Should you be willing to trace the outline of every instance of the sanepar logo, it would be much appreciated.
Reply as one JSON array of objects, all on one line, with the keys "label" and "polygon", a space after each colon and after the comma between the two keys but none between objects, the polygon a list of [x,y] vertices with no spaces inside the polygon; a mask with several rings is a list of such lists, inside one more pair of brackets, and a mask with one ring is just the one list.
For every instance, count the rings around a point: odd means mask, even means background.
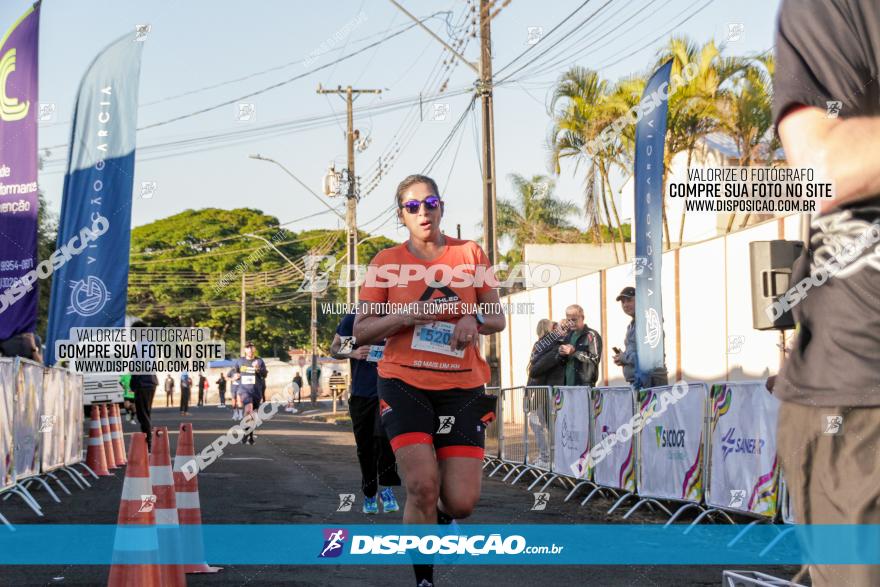
[{"label": "sanepar logo", "polygon": [[655,426],[656,440],[658,448],[683,448],[685,445],[685,430],[664,428],[663,426]]}]

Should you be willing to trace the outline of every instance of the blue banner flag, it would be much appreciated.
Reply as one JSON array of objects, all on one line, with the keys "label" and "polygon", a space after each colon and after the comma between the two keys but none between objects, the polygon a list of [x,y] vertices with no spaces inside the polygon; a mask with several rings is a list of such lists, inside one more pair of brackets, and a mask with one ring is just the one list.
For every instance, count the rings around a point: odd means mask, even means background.
[{"label": "blue banner flag", "polygon": [[65,178],[58,236],[59,260],[65,261],[55,273],[52,289],[46,345],[46,364],[55,364],[55,341],[68,339],[71,327],[89,327],[124,326],[125,319],[130,246],[131,208],[135,155],[138,91],[142,45],[133,31],[113,42],[96,57],[83,77],[75,104],[68,168]]},{"label": "blue banner flag", "polygon": [[0,40],[0,342],[22,332],[34,332],[37,318],[38,293],[37,278],[46,276],[37,266],[38,174],[37,141],[38,89],[39,3],[35,3],[15,22]]},{"label": "blue banner flag", "polygon": [[635,139],[635,184],[636,284],[636,312],[635,319],[637,352],[636,385],[640,387],[648,387],[653,369],[663,368],[665,361],[661,287],[662,249],[663,161],[668,108],[668,89],[672,60],[659,67],[647,83],[638,110],[642,115],[636,126]]}]

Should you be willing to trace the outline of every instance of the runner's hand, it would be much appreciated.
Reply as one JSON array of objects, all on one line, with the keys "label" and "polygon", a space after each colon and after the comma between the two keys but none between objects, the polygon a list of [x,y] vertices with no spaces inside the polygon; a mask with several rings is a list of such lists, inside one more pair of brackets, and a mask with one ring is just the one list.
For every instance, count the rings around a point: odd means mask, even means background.
[{"label": "runner's hand", "polygon": [[362,360],[366,359],[369,355],[370,350],[370,346],[365,345],[352,350],[348,356],[353,359]]},{"label": "runner's hand", "polygon": [[451,340],[450,345],[453,350],[460,350],[465,348],[470,344],[477,345],[479,338],[477,319],[472,315],[466,315],[459,319],[454,328]]},{"label": "runner's hand", "polygon": [[399,314],[405,327],[410,327],[421,324],[426,324],[437,321],[438,317],[433,314],[423,313],[420,306],[419,309],[414,311],[407,310]]}]

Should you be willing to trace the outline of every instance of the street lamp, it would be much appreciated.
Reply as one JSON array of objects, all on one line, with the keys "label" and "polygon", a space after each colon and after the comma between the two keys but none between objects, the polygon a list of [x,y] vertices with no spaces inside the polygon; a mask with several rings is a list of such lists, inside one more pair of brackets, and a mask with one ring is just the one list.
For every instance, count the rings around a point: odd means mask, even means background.
[{"label": "street lamp", "polygon": [[265,157],[259,154],[251,154],[249,158],[273,163],[279,167],[317,199],[326,207],[344,221],[346,221],[346,217],[338,212],[336,209],[331,206],[318,194],[303,182],[286,167],[277,161],[271,158]]}]

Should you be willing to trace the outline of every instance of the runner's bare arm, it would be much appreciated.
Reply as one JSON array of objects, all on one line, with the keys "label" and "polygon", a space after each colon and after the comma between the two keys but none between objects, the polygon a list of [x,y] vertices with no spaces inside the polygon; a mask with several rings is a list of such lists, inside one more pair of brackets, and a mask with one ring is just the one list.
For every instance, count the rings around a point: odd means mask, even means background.
[{"label": "runner's bare arm", "polygon": [[821,200],[821,210],[824,212],[844,204],[870,198],[880,194],[880,121],[880,117],[828,118],[825,111],[815,107],[802,106],[790,110],[779,123],[779,132],[789,165],[793,167],[811,167],[815,169],[818,180],[831,180],[835,185],[835,198],[831,200]]},{"label": "runner's bare arm", "polygon": [[491,334],[503,331],[506,326],[506,318],[501,307],[499,295],[497,289],[493,289],[483,292],[477,291],[478,302],[487,310],[484,314],[485,323],[479,327],[479,333],[484,335]]},{"label": "runner's bare arm", "polygon": [[333,341],[330,348],[330,355],[334,358],[338,359],[343,358],[348,358],[347,355],[342,355],[338,353],[341,346],[341,338],[339,334],[335,334]]},{"label": "runner's bare arm", "polygon": [[434,321],[438,318],[434,315],[415,312],[395,312],[385,315],[378,314],[378,309],[374,303],[360,302],[354,325],[353,334],[360,345],[364,345],[376,343],[406,328],[419,324],[426,324]]}]

